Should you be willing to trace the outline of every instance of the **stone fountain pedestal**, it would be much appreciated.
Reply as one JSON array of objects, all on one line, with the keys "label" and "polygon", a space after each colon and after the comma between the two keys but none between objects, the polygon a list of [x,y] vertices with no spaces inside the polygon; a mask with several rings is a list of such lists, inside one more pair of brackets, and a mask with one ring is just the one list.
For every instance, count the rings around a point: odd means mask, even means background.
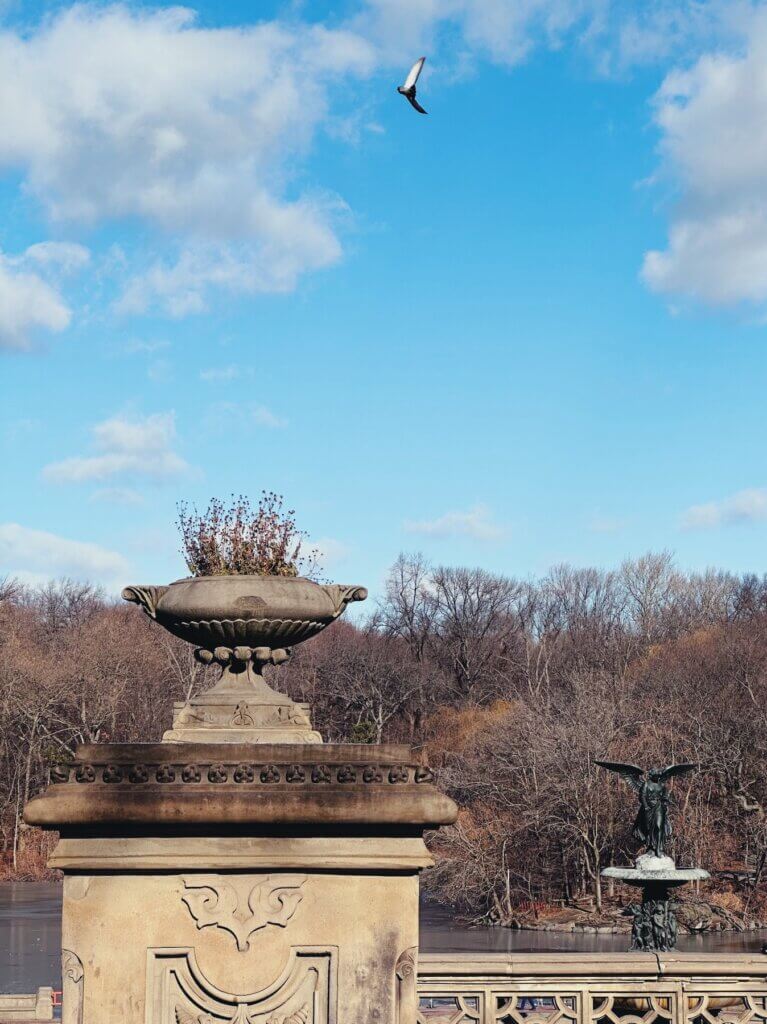
[{"label": "stone fountain pedestal", "polygon": [[418,873],[432,861],[422,839],[423,831],[455,820],[456,805],[434,787],[431,775],[404,746],[164,743],[158,744],[80,746],[72,766],[56,768],[50,788],[26,806],[27,823],[61,831],[50,865],[64,872],[63,924],[64,1024],[395,1024],[415,1021],[415,965],[418,941]]},{"label": "stone fountain pedestal", "polygon": [[667,856],[657,857],[649,852],[637,857],[634,868],[608,867],[600,873],[606,878],[619,880],[642,890],[641,903],[630,905],[633,917],[632,936],[632,950],[669,951],[675,949],[677,937],[677,925],[674,901],[670,899],[670,891],[691,881],[704,880],[710,877],[708,872],[699,868],[678,869],[673,859]]}]

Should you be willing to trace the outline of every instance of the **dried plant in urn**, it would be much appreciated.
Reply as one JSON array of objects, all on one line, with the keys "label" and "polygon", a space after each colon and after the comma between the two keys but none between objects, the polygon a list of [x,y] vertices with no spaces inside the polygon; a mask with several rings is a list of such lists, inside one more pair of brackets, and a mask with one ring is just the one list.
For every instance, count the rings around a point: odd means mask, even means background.
[{"label": "dried plant in urn", "polygon": [[178,523],[182,538],[182,553],[192,576],[246,575],[296,577],[302,574],[311,579],[316,575],[318,553],[315,548],[306,555],[302,553],[307,535],[296,527],[294,510],[283,510],[283,499],[273,492],[264,491],[255,510],[248,498],[241,496],[234,498],[229,506],[219,499],[212,499],[205,513],[189,512],[186,503],[179,504]]},{"label": "dried plant in urn", "polygon": [[216,662],[225,668],[221,683],[241,688],[245,676],[255,686],[263,685],[261,670],[265,664],[281,664],[290,654],[289,648],[319,633],[343,613],[348,603],[367,598],[365,587],[317,583],[317,551],[303,552],[307,535],[297,528],[293,510],[284,510],[281,496],[264,491],[255,508],[246,497],[233,497],[230,505],[214,498],[202,515],[180,504],[178,522],[186,564],[192,576],[164,586],[127,586],[122,593],[123,599],[139,604],[148,615],[173,634],[197,646],[196,657],[205,664]]}]

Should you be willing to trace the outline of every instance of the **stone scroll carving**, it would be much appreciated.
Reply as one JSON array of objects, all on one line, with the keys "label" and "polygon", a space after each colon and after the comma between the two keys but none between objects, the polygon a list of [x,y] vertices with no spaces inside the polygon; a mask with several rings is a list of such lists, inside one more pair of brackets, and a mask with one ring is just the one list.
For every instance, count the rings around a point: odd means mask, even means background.
[{"label": "stone scroll carving", "polygon": [[62,948],[62,1024],[82,1024],[83,1018],[83,1001],[84,971],[82,963],[76,953]]},{"label": "stone scroll carving", "polygon": [[181,895],[199,929],[214,927],[227,931],[234,936],[238,951],[248,951],[250,935],[270,924],[285,928],[303,898],[301,888],[306,880],[306,875],[288,874],[261,877],[254,883],[253,878],[238,879],[205,874],[183,877],[182,881],[188,892]]},{"label": "stone scroll carving", "polygon": [[397,989],[397,1024],[415,1024],[418,1007],[417,982],[417,947],[413,946],[401,953],[395,966],[395,973]]},{"label": "stone scroll carving", "polygon": [[147,968],[147,1024],[337,1024],[336,993],[336,949],[293,948],[280,976],[266,988],[257,992],[242,994],[226,992],[213,985],[199,970],[193,949],[149,949]]}]

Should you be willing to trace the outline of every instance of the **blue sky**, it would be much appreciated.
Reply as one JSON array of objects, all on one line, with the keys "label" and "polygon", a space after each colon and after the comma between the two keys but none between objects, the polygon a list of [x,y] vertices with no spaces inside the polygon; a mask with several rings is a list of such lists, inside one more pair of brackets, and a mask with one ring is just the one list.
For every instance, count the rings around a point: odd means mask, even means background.
[{"label": "blue sky", "polygon": [[[666,2],[635,5],[596,0],[446,0],[261,6],[243,3],[198,3],[193,10],[143,4],[79,5],[0,2],[0,442],[4,483],[0,508],[0,571],[34,581],[65,573],[105,583],[162,582],[183,574],[174,524],[176,502],[276,489],[326,553],[327,576],[377,588],[398,552],[420,550],[436,562],[471,564],[525,577],[557,563],[612,565],[648,550],[671,549],[682,567],[765,571],[767,471],[764,466],[767,262],[767,5]],[[421,51],[428,57],[418,94],[430,116],[418,116],[394,90]]]}]

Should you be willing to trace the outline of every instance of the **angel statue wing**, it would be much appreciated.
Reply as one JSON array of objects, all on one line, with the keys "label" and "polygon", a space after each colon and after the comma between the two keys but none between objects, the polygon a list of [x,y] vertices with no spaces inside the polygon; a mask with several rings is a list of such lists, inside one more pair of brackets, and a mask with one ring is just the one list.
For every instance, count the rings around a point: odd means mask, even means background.
[{"label": "angel statue wing", "polygon": [[641,783],[645,770],[635,765],[618,762],[606,761],[595,759],[594,763],[608,770],[615,772],[620,775],[638,792],[641,787]]},{"label": "angel statue wing", "polygon": [[697,763],[685,762],[677,764],[670,765],[663,769],[659,776],[659,781],[663,782],[675,776],[686,774],[699,769],[700,765]]}]

